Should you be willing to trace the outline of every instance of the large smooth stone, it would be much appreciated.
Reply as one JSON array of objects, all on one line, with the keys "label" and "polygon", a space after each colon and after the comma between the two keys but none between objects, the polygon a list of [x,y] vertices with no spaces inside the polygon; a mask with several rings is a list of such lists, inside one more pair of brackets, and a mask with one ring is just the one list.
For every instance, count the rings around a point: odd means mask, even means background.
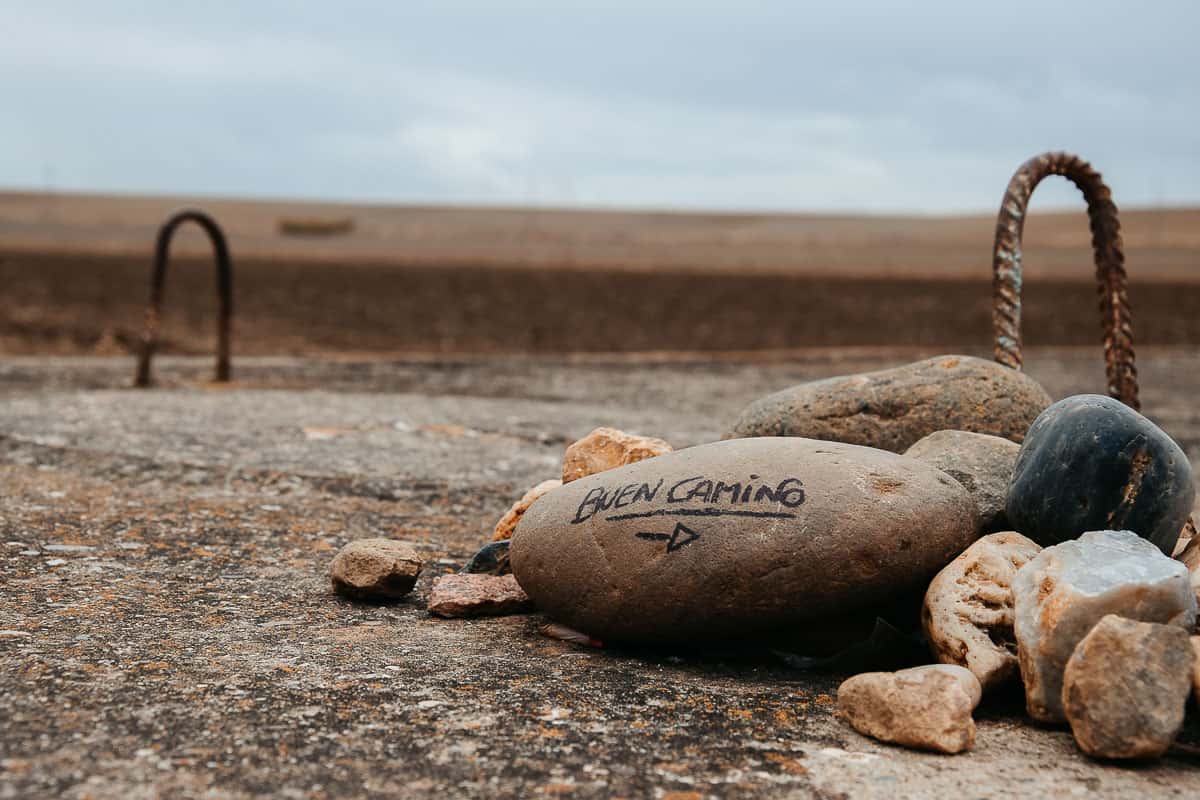
[{"label": "large smooth stone", "polygon": [[833,378],[802,384],[761,398],[744,409],[725,438],[765,436],[792,436],[844,442],[901,452],[934,431],[949,429],[989,434],[1020,442],[1036,416],[1052,402],[1042,387],[1025,374],[993,362],[966,356],[946,355],[887,370]]},{"label": "large smooth stone", "polygon": [[793,631],[815,617],[881,605],[896,595],[922,586],[979,535],[975,503],[960,483],[922,461],[858,446],[804,439],[762,438],[720,442],[695,447],[573,481],[543,497],[526,512],[513,535],[510,557],[514,575],[539,608],[572,628],[604,640],[701,645],[711,641]]},{"label": "large smooth stone", "polygon": [[1055,403],[1036,418],[1021,448],[1008,491],[1007,516],[1013,528],[1046,547],[1094,530],[1132,530],[1170,556],[1196,499],[1191,467],[1185,454],[1171,438],[1145,417],[1116,400],[1100,395],[1077,395]]},{"label": "large smooth stone", "polygon": [[1189,633],[1196,623],[1197,607],[1186,566],[1162,554],[1155,546],[1130,531],[1099,531],[1086,533],[1078,539],[1044,549],[1018,570],[1012,582],[1015,633],[1020,671],[1024,684],[1029,715],[1042,722],[1065,722],[1062,694],[1064,668],[1078,644],[1103,617],[1112,614],[1139,621],[1176,625]]}]

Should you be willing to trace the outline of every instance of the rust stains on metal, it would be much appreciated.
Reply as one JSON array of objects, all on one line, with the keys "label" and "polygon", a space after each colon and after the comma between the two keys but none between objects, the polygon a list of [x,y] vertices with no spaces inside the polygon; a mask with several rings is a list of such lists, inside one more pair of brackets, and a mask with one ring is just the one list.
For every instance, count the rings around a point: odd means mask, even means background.
[{"label": "rust stains on metal", "polygon": [[995,361],[1017,369],[1022,367],[1022,346],[1020,333],[1022,280],[1021,263],[1021,239],[1029,200],[1037,184],[1048,175],[1060,175],[1072,181],[1081,191],[1087,203],[1097,277],[1109,395],[1135,409],[1139,408],[1137,372],[1134,361],[1131,315],[1127,297],[1127,281],[1117,209],[1100,174],[1077,155],[1052,151],[1033,158],[1021,165],[1010,181],[1000,208],[993,254],[993,325],[995,336]]},{"label": "rust stains on metal", "polygon": [[137,387],[151,386],[151,359],[157,347],[170,242],[179,226],[188,221],[198,224],[207,234],[212,244],[217,273],[217,286],[219,303],[217,361],[214,380],[218,382],[229,382],[231,372],[231,327],[233,310],[232,289],[232,267],[225,236],[215,220],[202,211],[189,209],[176,213],[163,224],[158,232],[152,276],[150,301],[146,310],[142,340],[135,381]]}]

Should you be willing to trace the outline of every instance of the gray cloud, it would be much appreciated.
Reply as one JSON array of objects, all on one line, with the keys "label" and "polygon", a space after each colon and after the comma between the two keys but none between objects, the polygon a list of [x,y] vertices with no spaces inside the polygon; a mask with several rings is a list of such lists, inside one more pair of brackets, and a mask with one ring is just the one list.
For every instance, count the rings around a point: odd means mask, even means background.
[{"label": "gray cloud", "polygon": [[[1075,149],[1105,171],[1121,204],[1200,203],[1200,153],[1193,134],[1200,116],[1192,42],[1200,8],[1187,2],[1144,4],[1102,2],[1014,3],[1003,9],[959,2],[837,4],[630,2],[212,2],[199,9],[168,3],[40,1],[2,9],[8,28],[0,59],[0,184],[78,189],[429,202],[538,203],[674,207],[903,211],[991,211],[1012,169],[1025,157],[1050,148]],[[1069,187],[1046,187],[1038,204],[1074,203]]]}]

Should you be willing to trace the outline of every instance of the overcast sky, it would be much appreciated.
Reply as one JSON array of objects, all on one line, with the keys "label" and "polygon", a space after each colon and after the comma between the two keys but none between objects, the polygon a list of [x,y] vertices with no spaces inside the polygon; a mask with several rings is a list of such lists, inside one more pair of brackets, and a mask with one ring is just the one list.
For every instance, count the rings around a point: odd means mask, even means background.
[{"label": "overcast sky", "polygon": [[[993,211],[1014,168],[1027,157],[1050,148],[1075,150],[1105,172],[1119,205],[1200,204],[1200,2],[1175,2],[798,2],[633,0],[484,2],[389,0],[238,0],[227,2],[0,0],[0,187],[417,202],[790,210]],[[1072,204],[1073,190],[1048,185],[1039,191],[1039,206]]]}]

